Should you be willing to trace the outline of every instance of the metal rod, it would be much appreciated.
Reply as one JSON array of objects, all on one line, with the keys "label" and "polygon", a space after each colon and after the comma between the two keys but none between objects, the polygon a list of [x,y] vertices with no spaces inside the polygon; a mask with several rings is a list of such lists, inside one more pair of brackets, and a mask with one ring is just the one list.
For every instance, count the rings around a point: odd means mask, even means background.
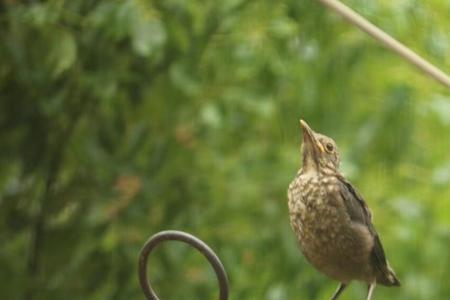
[{"label": "metal rod", "polygon": [[427,61],[407,47],[392,37],[344,4],[336,0],[318,0],[323,4],[337,13],[356,26],[370,35],[409,62],[417,67],[425,73],[433,78],[445,86],[450,90],[450,77],[444,72]]},{"label": "metal rod", "polygon": [[219,300],[228,300],[228,278],[223,265],[218,257],[210,247],[201,240],[194,236],[185,232],[168,230],[169,231],[162,231],[149,238],[140,252],[138,268],[139,281],[145,295],[148,300],[159,300],[155,292],[152,287],[147,275],[147,265],[148,257],[153,249],[159,244],[164,241],[171,241],[169,240],[181,241],[194,247],[205,256],[215,271],[219,284],[220,293],[219,296]]}]

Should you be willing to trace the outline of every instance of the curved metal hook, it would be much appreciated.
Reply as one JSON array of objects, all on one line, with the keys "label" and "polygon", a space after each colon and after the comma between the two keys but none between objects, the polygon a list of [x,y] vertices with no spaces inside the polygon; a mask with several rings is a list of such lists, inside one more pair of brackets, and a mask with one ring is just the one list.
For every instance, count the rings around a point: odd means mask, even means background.
[{"label": "curved metal hook", "polygon": [[201,240],[194,236],[185,232],[169,230],[157,233],[148,239],[140,253],[139,259],[138,272],[140,284],[147,299],[150,300],[159,300],[148,279],[147,270],[146,266],[147,266],[148,257],[152,250],[161,242],[171,240],[181,241],[194,247],[205,256],[215,271],[219,284],[220,293],[219,296],[219,300],[228,300],[228,280],[226,272],[222,263],[218,257],[210,247]]}]

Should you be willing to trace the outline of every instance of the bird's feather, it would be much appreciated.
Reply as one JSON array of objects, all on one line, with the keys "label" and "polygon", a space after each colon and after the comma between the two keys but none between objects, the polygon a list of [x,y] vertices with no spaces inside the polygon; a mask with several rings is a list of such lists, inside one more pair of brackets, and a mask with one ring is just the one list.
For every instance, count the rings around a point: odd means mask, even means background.
[{"label": "bird's feather", "polygon": [[399,285],[399,282],[387,262],[384,250],[378,235],[372,222],[372,216],[370,211],[362,196],[358,192],[343,176],[337,176],[341,185],[340,191],[348,214],[350,218],[353,222],[357,222],[366,226],[372,236],[374,244],[371,253],[371,260],[374,267],[377,271],[377,282],[386,285]]}]

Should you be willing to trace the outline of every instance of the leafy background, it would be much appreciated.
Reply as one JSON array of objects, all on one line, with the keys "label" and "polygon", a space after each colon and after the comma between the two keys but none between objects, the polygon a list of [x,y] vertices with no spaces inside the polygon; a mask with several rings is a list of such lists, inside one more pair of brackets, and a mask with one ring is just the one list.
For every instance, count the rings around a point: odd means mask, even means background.
[{"label": "leafy background", "polygon": [[[136,272],[138,252],[148,236],[162,229],[181,229],[199,236],[214,248],[226,266],[231,282],[231,299],[328,299],[337,285],[314,270],[300,254],[288,222],[286,189],[300,165],[298,120],[303,117],[318,131],[336,138],[343,156],[343,171],[363,193],[374,214],[374,220],[390,260],[403,284],[399,289],[378,288],[376,299],[447,299],[450,294],[450,105],[449,92],[313,0],[258,1],[244,0],[69,0],[30,1],[6,0],[0,2],[0,286],[1,299],[145,299],[139,288]],[[450,71],[450,2],[445,0],[360,1],[346,0],[347,4],[445,70]],[[149,272],[162,299],[215,299],[218,293],[214,276],[202,257],[186,246],[170,243],[157,249]],[[363,299],[367,288],[362,284],[353,284],[341,299]]]}]

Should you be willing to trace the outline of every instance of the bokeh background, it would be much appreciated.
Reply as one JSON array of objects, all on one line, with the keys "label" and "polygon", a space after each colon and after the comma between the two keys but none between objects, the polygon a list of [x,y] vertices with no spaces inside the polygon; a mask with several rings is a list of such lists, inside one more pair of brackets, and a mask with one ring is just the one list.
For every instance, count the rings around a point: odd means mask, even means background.
[{"label": "bokeh background", "polygon": [[[145,299],[138,284],[136,268],[139,249],[150,235],[164,229],[186,230],[205,240],[222,258],[230,278],[232,300],[329,299],[337,284],[318,273],[303,259],[289,225],[286,188],[300,166],[300,118],[307,120],[314,129],[336,139],[343,157],[342,170],[367,199],[390,261],[404,285],[399,289],[377,288],[375,299],[448,299],[450,292],[450,92],[313,0],[256,1],[248,0],[65,0],[35,1],[3,0],[0,4],[0,296],[7,300],[96,299]],[[446,0],[420,0],[384,1],[345,0],[357,11],[446,71],[450,71],[450,2]],[[160,247],[151,258],[149,272],[162,299],[217,299],[215,276],[202,257],[187,246],[171,242]],[[365,299],[366,287],[355,282],[341,299]]]}]

